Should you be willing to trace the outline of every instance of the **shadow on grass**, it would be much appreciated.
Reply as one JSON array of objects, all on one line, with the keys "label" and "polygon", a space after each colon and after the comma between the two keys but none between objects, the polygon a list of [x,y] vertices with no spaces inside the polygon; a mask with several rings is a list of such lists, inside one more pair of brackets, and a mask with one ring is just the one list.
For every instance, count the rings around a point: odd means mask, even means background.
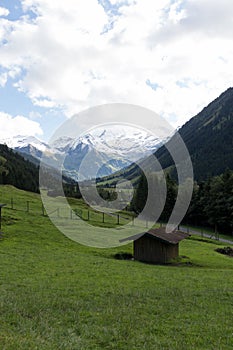
[{"label": "shadow on grass", "polygon": [[116,253],[114,256],[115,259],[120,260],[134,260],[133,255],[130,253],[122,252],[118,252],[120,253]]},{"label": "shadow on grass", "polygon": [[[203,267],[199,264],[197,264],[191,261],[189,257],[185,256],[180,256],[176,258],[171,260],[166,263],[159,263],[140,261],[136,261],[147,265],[162,266],[166,266],[185,267]],[[129,260],[134,261],[134,258],[132,254],[130,253],[124,252],[121,252],[114,254],[113,257],[118,260]]]},{"label": "shadow on grass", "polygon": [[222,248],[219,248],[215,249],[215,251],[221,254],[226,255],[230,257],[233,257],[233,249],[230,247],[226,247]]}]

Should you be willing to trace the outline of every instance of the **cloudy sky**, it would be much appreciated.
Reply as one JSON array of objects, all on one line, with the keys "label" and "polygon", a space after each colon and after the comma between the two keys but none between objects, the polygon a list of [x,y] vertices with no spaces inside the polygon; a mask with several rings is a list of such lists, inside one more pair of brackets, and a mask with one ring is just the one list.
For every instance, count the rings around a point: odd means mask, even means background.
[{"label": "cloudy sky", "polygon": [[175,127],[180,126],[226,89],[233,85],[233,0],[227,0],[57,0],[0,0],[0,117],[1,123],[0,138],[21,134],[26,135],[34,135],[46,141],[57,127],[69,117],[89,107],[107,103],[132,103],[151,109],[167,119]]}]

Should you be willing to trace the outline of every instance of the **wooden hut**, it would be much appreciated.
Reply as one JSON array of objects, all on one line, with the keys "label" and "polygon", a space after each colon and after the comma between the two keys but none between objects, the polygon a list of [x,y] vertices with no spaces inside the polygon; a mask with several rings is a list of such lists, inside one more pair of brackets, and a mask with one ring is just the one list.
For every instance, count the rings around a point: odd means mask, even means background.
[{"label": "wooden hut", "polygon": [[156,229],[150,229],[149,231],[133,236],[132,236],[120,241],[134,240],[134,259],[137,260],[150,263],[166,263],[175,258],[179,257],[179,242],[185,238],[189,237],[189,234],[176,230],[170,233],[167,233],[165,228],[163,227]]}]

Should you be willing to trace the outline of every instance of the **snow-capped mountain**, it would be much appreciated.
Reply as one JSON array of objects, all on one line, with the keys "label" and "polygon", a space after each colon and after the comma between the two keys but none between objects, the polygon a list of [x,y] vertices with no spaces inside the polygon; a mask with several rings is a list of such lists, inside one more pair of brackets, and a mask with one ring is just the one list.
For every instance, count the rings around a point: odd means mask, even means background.
[{"label": "snow-capped mountain", "polygon": [[98,174],[99,177],[108,175],[127,166],[133,162],[150,154],[160,147],[163,142],[160,139],[148,134],[146,131],[136,129],[133,127],[112,126],[110,127],[100,127],[88,133],[77,138],[72,138],[68,136],[63,136],[57,139],[50,144],[41,141],[34,137],[18,136],[11,139],[0,140],[0,143],[4,143],[17,151],[34,157],[41,160],[42,156],[44,161],[49,165],[56,167],[60,160],[64,159],[63,165],[65,174],[78,180],[89,179],[96,176],[96,169],[99,169]]},{"label": "snow-capped mountain", "polygon": [[35,148],[39,151],[44,152],[48,146],[45,142],[39,140],[35,137],[31,136],[23,136],[19,135],[11,138],[4,139],[0,140],[1,144],[6,144],[9,148],[16,149],[23,149],[28,147],[29,145]]},{"label": "snow-capped mountain", "polygon": [[146,131],[137,129],[133,127],[129,126],[123,128],[122,126],[117,126],[113,125],[115,126],[100,127],[83,136],[80,137],[71,144],[72,149],[74,149],[81,143],[85,148],[85,145],[90,145],[98,151],[110,155],[119,156],[130,161],[135,161],[150,154],[156,150],[161,144],[162,140],[154,136],[150,135]]}]

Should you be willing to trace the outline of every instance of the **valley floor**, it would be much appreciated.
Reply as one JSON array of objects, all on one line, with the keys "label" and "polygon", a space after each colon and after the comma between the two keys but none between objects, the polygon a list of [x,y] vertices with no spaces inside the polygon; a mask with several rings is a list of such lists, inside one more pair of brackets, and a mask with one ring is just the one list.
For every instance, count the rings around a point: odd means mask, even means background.
[{"label": "valley floor", "polygon": [[58,350],[144,350],[203,350],[220,349],[229,350],[233,348],[233,258],[216,253],[215,249],[222,246],[220,242],[211,241],[197,237],[185,240],[180,245],[181,262],[168,266],[151,265],[133,261],[115,260],[114,255],[119,252],[132,252],[132,245],[109,249],[88,248],[70,240],[57,230],[46,216],[26,212],[26,208],[22,205],[21,210],[10,209],[12,195],[19,202],[30,201],[34,207],[41,211],[41,203],[39,195],[21,191],[8,186],[0,186],[0,201],[9,205],[3,209],[3,228],[4,234],[0,242],[0,341],[2,350]]}]

